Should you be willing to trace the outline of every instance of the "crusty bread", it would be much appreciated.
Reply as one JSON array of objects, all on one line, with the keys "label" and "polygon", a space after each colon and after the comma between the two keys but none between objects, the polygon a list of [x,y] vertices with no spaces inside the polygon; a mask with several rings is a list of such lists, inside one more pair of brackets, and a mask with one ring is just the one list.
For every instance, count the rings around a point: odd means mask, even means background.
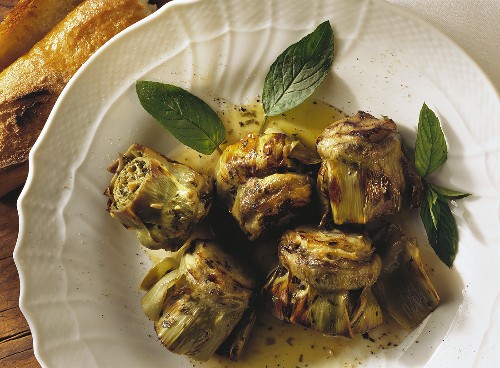
[{"label": "crusty bread", "polygon": [[83,0],[20,0],[8,14],[5,19],[0,25],[0,71],[5,68],[21,56],[30,50],[33,45],[37,42],[55,26],[72,10]]},{"label": "crusty bread", "polygon": [[17,0],[1,0],[0,3],[0,22],[4,20],[6,16],[12,9],[16,4],[19,1]]},{"label": "crusty bread", "polygon": [[[117,33],[151,13],[152,9],[145,0],[87,0],[78,6],[28,52],[0,73],[0,182],[11,183],[6,190],[15,188],[24,182],[25,177],[19,178],[19,171],[14,168],[26,168],[22,164],[27,161],[30,149],[38,137],[54,104],[63,88],[78,69],[96,50]],[[0,191],[0,196],[8,191]]]}]

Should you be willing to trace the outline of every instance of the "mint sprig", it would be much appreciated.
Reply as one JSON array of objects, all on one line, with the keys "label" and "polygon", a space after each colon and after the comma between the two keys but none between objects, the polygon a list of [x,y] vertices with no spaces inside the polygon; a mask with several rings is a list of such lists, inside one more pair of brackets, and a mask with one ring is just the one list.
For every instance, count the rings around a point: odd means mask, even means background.
[{"label": "mint sprig", "polygon": [[[311,95],[328,73],[333,61],[334,42],[332,28],[329,21],[324,21],[314,31],[286,49],[271,66],[264,82],[262,103],[266,117],[280,114],[298,105]],[[202,100],[183,89],[173,85],[149,81],[136,81],[136,92],[142,107],[176,138],[185,145],[203,154],[210,155],[217,149],[221,154],[220,144],[224,141],[226,134],[224,126],[215,112]]]},{"label": "mint sprig", "polygon": [[458,229],[447,200],[455,200],[467,197],[470,193],[465,193],[428,183],[427,176],[434,172],[443,165],[447,158],[447,144],[439,120],[433,111],[424,103],[420,112],[415,150],[415,165],[423,183],[424,191],[424,197],[421,204],[420,215],[426,231],[428,240],[438,257],[449,267],[453,265],[458,249]]},{"label": "mint sprig", "polygon": [[219,145],[224,141],[226,134],[224,126],[218,116],[212,108],[202,100],[189,92],[179,87],[173,85],[149,81],[136,81],[136,92],[140,102],[144,109],[152,116],[176,138],[182,143],[199,152],[206,155],[210,155],[216,150],[221,152]]},{"label": "mint sprig", "polygon": [[297,106],[310,96],[329,72],[333,62],[334,44],[333,31],[329,21],[324,21],[315,30],[287,48],[284,52],[280,54],[272,65],[265,78],[262,97],[264,110],[266,117],[278,115]]},{"label": "mint sprig", "polygon": [[447,147],[446,142],[439,120],[432,110],[424,103],[420,112],[415,151],[415,164],[418,172],[421,177],[424,177],[432,173],[445,163],[447,156]]},{"label": "mint sprig", "polygon": [[434,196],[435,192],[428,185],[426,188],[426,197],[430,196],[437,199],[433,202],[428,198],[422,202],[420,215],[425,228],[429,242],[438,256],[448,267],[452,266],[458,250],[458,230],[453,215],[445,198],[439,195]]},{"label": "mint sprig", "polygon": [[466,193],[453,190],[442,187],[432,184],[429,183],[430,188],[435,192],[441,197],[450,200],[462,199],[470,195],[470,193]]}]

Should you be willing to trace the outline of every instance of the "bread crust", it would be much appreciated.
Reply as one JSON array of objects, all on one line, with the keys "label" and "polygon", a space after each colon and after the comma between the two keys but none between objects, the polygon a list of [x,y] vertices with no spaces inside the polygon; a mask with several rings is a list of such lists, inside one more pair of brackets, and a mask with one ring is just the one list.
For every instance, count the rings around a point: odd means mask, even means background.
[{"label": "bread crust", "polygon": [[151,13],[151,9],[144,0],[86,0],[77,7],[29,51],[0,73],[0,173],[13,165],[19,165],[28,160],[29,152],[39,135],[60,93],[69,80],[83,63],[100,47],[113,36]]},{"label": "bread crust", "polygon": [[0,197],[6,194],[19,187],[26,180],[28,173],[28,168],[29,166],[28,161],[23,162],[23,163],[15,165],[0,169],[0,178],[1,176],[0,185]]},{"label": "bread crust", "polygon": [[12,63],[21,56],[30,50],[33,45],[37,42],[64,18],[73,9],[83,0],[19,0],[15,7],[9,12],[4,20],[0,25],[0,71]]}]

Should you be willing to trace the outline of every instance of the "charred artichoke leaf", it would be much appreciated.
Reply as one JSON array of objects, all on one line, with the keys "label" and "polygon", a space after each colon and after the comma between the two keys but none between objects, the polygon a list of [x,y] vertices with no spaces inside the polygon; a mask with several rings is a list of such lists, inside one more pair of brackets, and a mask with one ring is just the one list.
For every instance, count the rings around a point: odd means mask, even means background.
[{"label": "charred artichoke leaf", "polygon": [[169,251],[165,252],[166,256],[156,261],[155,262],[151,256],[150,258],[155,264],[152,266],[144,277],[139,287],[141,290],[148,291],[167,273],[178,268],[179,268],[182,258],[184,254],[191,244],[190,242],[186,242],[183,246],[176,251]]},{"label": "charred artichoke leaf", "polygon": [[303,226],[296,229],[286,231],[281,238],[278,250],[279,259],[282,265],[292,272],[296,276],[320,290],[335,291],[359,289],[374,284],[380,274],[381,264],[380,258],[373,247],[369,238],[361,234],[343,232],[339,230],[326,230]]},{"label": "charred artichoke leaf", "polygon": [[[300,140],[291,138],[293,139],[291,145],[290,151],[288,157],[292,158],[298,161],[307,165],[311,165],[318,164],[322,161],[316,151],[313,151],[304,145]],[[263,135],[280,134],[286,134],[283,130],[275,126],[266,129]]]},{"label": "charred artichoke leaf", "polygon": [[146,291],[150,290],[166,273],[174,269],[178,268],[180,264],[179,260],[173,257],[166,257],[161,260],[152,267],[150,269],[143,279],[140,285],[140,289]]},{"label": "charred artichoke leaf", "polygon": [[185,245],[175,252],[168,252],[169,255],[154,264],[150,269],[143,279],[140,285],[140,289],[147,291],[141,301],[141,305],[146,316],[155,322],[159,319],[164,301],[166,297],[168,290],[174,286],[178,278],[182,277],[184,264],[182,258],[190,243],[186,243]]},{"label": "charred artichoke leaf", "polygon": [[177,299],[173,301],[169,300],[164,312],[159,321],[155,322],[155,329],[161,343],[171,351],[177,354],[187,355],[197,360],[204,361],[208,360],[214,353],[231,332],[232,329],[241,317],[241,314],[237,311],[233,312],[216,308],[211,305],[199,295],[196,298],[192,295],[188,297],[186,293],[192,293],[191,289],[185,289],[178,293],[174,292],[173,296]]},{"label": "charred artichoke leaf", "polygon": [[261,178],[274,173],[295,172],[301,172],[304,163],[317,162],[317,155],[313,152],[309,151],[297,140],[282,133],[276,132],[265,134],[260,136],[254,133],[250,133],[239,141],[226,147],[221,155],[215,170],[215,176],[218,195],[229,208],[231,208],[238,187],[252,177]]},{"label": "charred artichoke leaf", "polygon": [[219,160],[215,170],[217,194],[238,222],[241,228],[251,240],[255,240],[267,230],[287,223],[295,217],[298,211],[309,204],[312,200],[312,180],[303,172],[306,165],[317,162],[317,155],[308,150],[296,139],[290,137],[283,133],[273,132],[261,136],[251,133],[236,143],[226,147]]},{"label": "charred artichoke leaf", "polygon": [[176,250],[188,239],[197,223],[207,214],[210,204],[213,186],[213,180],[195,171],[187,166],[171,160],[153,150],[138,144],[133,144],[114,166],[114,175],[105,193],[109,198],[107,208],[111,216],[115,218],[126,228],[135,230],[141,244],[150,249],[159,249]]},{"label": "charred artichoke leaf", "polygon": [[286,231],[281,238],[278,250],[279,265],[269,278],[263,289],[266,302],[266,309],[277,318],[304,326],[325,334],[352,337],[355,333],[368,331],[382,322],[382,312],[370,288],[377,280],[381,267],[381,261],[368,237],[361,234],[348,233],[337,230],[325,230],[302,226],[295,229]]},{"label": "charred artichoke leaf", "polygon": [[313,191],[313,185],[311,180],[307,175],[294,173],[285,173],[283,174],[272,174],[262,178],[251,178],[237,189],[237,192],[231,212],[239,224],[241,229],[247,234],[250,240],[256,240],[262,233],[268,229],[282,226],[288,223],[300,213],[300,209],[311,203]]},{"label": "charred artichoke leaf", "polygon": [[383,321],[383,314],[380,306],[376,298],[371,289],[371,287],[367,286],[362,291],[354,311],[351,316],[351,324],[353,333],[356,334],[364,333],[380,325]]},{"label": "charred artichoke leaf", "polygon": [[256,313],[255,308],[251,307],[246,310],[244,314],[229,336],[219,348],[216,352],[219,355],[224,356],[233,361],[238,361],[241,357],[256,320]]},{"label": "charred artichoke leaf", "polygon": [[178,268],[166,274],[157,281],[148,291],[143,297],[141,301],[141,305],[143,310],[145,314],[149,319],[153,321],[157,321],[160,317],[164,301],[168,292],[175,284],[182,275],[182,274]]},{"label": "charred artichoke leaf", "polygon": [[292,148],[290,152],[289,157],[307,165],[313,165],[321,163],[321,159],[316,152],[309,149],[298,140],[295,140],[293,143]]},{"label": "charred artichoke leaf", "polygon": [[348,291],[330,292],[319,290],[295,276],[288,270],[282,266],[278,266],[276,270],[272,273],[263,289],[266,310],[275,317],[281,320],[297,324],[325,334],[332,335],[349,337],[353,337],[348,311],[349,300],[348,297]]},{"label": "charred artichoke leaf", "polygon": [[[419,196],[422,188],[419,176],[412,175],[412,165],[405,157],[402,150],[401,137],[393,120],[386,118],[378,119],[364,112],[358,112],[356,115],[337,121],[326,128],[317,140],[317,150],[322,159],[322,164],[318,175],[317,186],[322,199],[324,223],[330,214],[335,224],[353,223],[365,224],[381,216],[399,213],[404,202],[406,191],[411,196]],[[413,205],[418,201],[414,199],[407,201]]]},{"label": "charred artichoke leaf", "polygon": [[382,268],[380,276],[373,289],[378,300],[385,310],[398,322],[404,327],[409,329],[417,326],[437,307],[440,299],[422,264],[419,249],[415,240],[407,238],[396,225],[391,224],[377,234],[374,238],[374,243],[381,253],[382,261]]},{"label": "charred artichoke leaf", "polygon": [[353,337],[353,333],[350,321],[347,307],[349,302],[348,295],[348,291],[332,293],[326,295],[320,292],[312,299],[312,303],[310,307],[310,314],[311,328],[322,333],[347,337]]},{"label": "charred artichoke leaf", "polygon": [[163,296],[163,300],[157,303],[157,297],[151,299],[155,304],[151,307],[155,313],[157,306],[161,305],[159,318],[154,322],[157,335],[164,346],[174,353],[187,355],[197,360],[208,360],[227,338],[252,302],[254,285],[253,281],[235,260],[224,252],[215,242],[197,239],[193,242],[182,258],[178,268],[168,273],[154,285],[148,293],[152,292],[158,285],[157,296]]}]

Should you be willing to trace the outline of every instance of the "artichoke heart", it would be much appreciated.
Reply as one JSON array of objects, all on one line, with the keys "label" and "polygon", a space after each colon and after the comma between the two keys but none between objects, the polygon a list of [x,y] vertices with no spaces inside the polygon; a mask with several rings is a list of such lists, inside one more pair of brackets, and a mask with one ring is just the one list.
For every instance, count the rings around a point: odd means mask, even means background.
[{"label": "artichoke heart", "polygon": [[404,155],[402,149],[401,137],[393,120],[386,118],[378,119],[365,112],[359,112],[355,115],[338,121],[327,127],[317,139],[317,150],[322,159],[321,167],[318,174],[317,185],[323,209],[323,223],[327,220],[330,213],[334,224],[354,223],[365,224],[378,217],[398,213],[406,202],[411,208],[419,205],[422,192],[422,184],[414,166]]},{"label": "artichoke heart", "polygon": [[235,260],[227,254],[214,242],[197,239],[193,241],[175,269],[171,269],[153,285],[143,298],[142,305],[147,316],[154,321],[155,329],[162,344],[172,352],[189,356],[200,361],[208,360],[229,336],[244,314],[252,306],[255,286],[253,281]]},{"label": "artichoke heart", "polygon": [[363,235],[342,233],[338,230],[327,231],[304,227],[285,232],[281,239],[278,252],[280,264],[271,275],[263,289],[266,305],[266,310],[279,319],[298,324],[325,334],[351,337],[356,333],[364,332],[382,323],[382,313],[378,304],[371,291],[371,286],[375,283],[380,272],[381,264],[380,257],[374,253],[374,249],[369,239]]},{"label": "artichoke heart", "polygon": [[311,179],[306,175],[291,173],[274,174],[261,178],[251,178],[238,189],[232,210],[232,214],[250,239],[253,240],[267,229],[287,224],[296,214],[294,210],[302,208],[308,204],[312,195],[313,187]]},{"label": "artichoke heart", "polygon": [[126,228],[135,230],[141,245],[151,249],[159,249],[176,250],[185,243],[192,233],[194,228],[207,214],[210,206],[213,188],[213,180],[195,171],[187,166],[171,160],[153,150],[138,144],[132,144],[124,155],[119,158],[111,169],[114,174],[110,184],[104,193],[109,197],[107,209],[112,217],[116,218]]},{"label": "artichoke heart", "polygon": [[278,252],[281,264],[299,278],[305,280],[317,289],[334,291],[345,290],[353,290],[373,285],[379,276],[381,267],[381,261],[368,237],[360,234],[350,233],[345,233],[339,230],[329,230],[315,229],[311,227],[300,227],[294,230],[289,230],[284,233],[281,239]]},{"label": "artichoke heart", "polygon": [[281,133],[270,133],[259,136],[250,132],[246,137],[234,144],[227,146],[223,152],[216,167],[215,172],[217,195],[228,208],[250,240],[255,240],[265,231],[285,224],[296,217],[297,213],[311,202],[313,193],[313,185],[311,180],[304,172],[304,166],[319,162],[314,153],[308,151],[299,141]]},{"label": "artichoke heart", "polygon": [[380,276],[373,288],[375,294],[379,302],[392,317],[404,327],[409,329],[418,326],[437,306],[440,299],[422,264],[417,243],[412,239],[407,238],[396,225],[391,224],[374,236],[374,242],[382,257],[382,268]]}]

